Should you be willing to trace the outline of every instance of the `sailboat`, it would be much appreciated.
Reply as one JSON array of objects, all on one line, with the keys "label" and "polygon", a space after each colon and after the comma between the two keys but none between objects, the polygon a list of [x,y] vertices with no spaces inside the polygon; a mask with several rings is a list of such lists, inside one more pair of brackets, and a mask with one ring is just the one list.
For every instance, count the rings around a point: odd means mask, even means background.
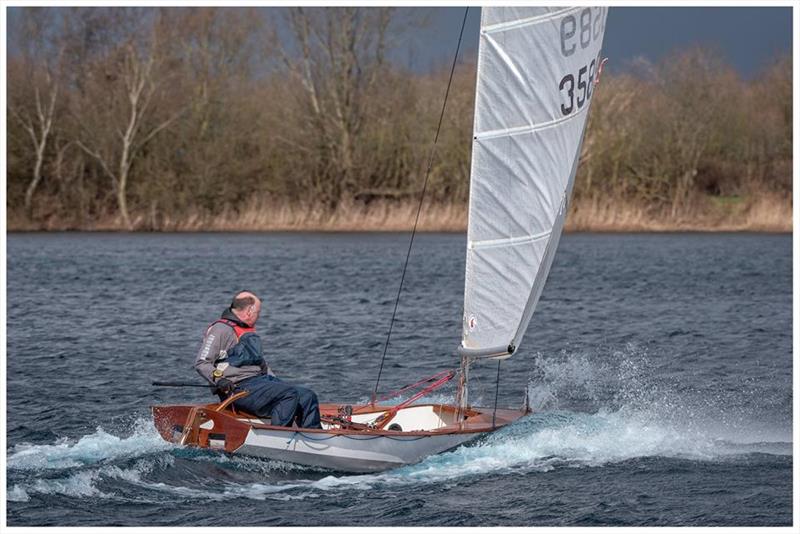
[{"label": "sailboat", "polygon": [[[152,406],[155,425],[163,438],[174,443],[349,472],[375,472],[417,462],[503,428],[530,412],[526,401],[521,408],[476,407],[469,404],[469,370],[476,362],[507,359],[518,351],[549,273],[567,213],[594,88],[602,68],[601,51],[607,13],[604,7],[483,7],[481,14],[471,169],[463,325],[459,369],[446,371],[405,387],[388,397],[416,392],[398,405],[381,404],[386,398],[360,404],[321,403],[322,430],[271,425],[269,420],[235,410],[233,402],[245,392],[213,404]],[[459,380],[454,404],[416,402],[455,377]]]}]

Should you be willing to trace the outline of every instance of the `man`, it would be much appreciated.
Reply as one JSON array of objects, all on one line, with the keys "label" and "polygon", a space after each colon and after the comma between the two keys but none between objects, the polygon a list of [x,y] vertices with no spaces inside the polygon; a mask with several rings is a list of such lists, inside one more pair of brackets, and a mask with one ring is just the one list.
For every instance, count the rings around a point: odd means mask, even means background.
[{"label": "man", "polygon": [[235,407],[259,417],[270,417],[272,425],[291,426],[293,422],[303,428],[321,428],[317,395],[309,389],[283,382],[274,375],[263,357],[261,341],[254,328],[261,310],[261,301],[250,291],[241,291],[235,295],[231,304],[207,330],[196,359],[194,367],[201,376],[217,387],[216,391],[225,398],[235,392],[247,391],[248,395],[234,402]]}]

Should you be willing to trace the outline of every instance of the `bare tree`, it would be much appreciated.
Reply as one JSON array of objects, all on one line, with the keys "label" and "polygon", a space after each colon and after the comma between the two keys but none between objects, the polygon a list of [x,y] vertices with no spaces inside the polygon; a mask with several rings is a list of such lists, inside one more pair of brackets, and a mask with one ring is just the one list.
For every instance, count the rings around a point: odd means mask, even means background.
[{"label": "bare tree", "polygon": [[663,131],[664,153],[671,161],[673,183],[672,188],[671,214],[674,218],[685,205],[699,172],[701,159],[707,154],[722,132],[717,127],[720,117],[729,112],[729,100],[725,97],[739,84],[735,73],[720,61],[720,55],[704,48],[694,48],[670,57],[660,66],[658,82],[667,105],[658,118]]},{"label": "bare tree", "polygon": [[[159,160],[175,169],[172,190],[193,196],[196,205],[214,212],[233,200],[245,190],[256,191],[264,180],[259,171],[270,163],[260,156],[267,144],[257,142],[258,135],[264,128],[262,116],[269,103],[259,98],[254,89],[268,84],[269,80],[260,79],[266,70],[261,63],[263,55],[260,46],[264,33],[263,22],[256,9],[234,8],[193,8],[189,9],[171,9],[160,24],[170,26],[163,31],[170,35],[170,41],[181,61],[180,69],[184,93],[188,98],[187,113],[173,130],[169,151],[159,155]],[[172,203],[173,197],[162,195],[164,204]],[[162,151],[163,146],[160,142],[157,150]]]},{"label": "bare tree", "polygon": [[132,167],[145,146],[177,119],[183,110],[157,110],[158,105],[170,76],[168,55],[164,53],[165,47],[152,19],[132,12],[128,12],[115,19],[120,25],[120,31],[130,32],[127,38],[111,49],[109,55],[94,65],[87,84],[89,88],[76,113],[76,118],[81,128],[81,135],[76,141],[78,146],[96,160],[111,182],[115,194],[120,217],[127,228],[133,228],[128,208],[127,193]]},{"label": "bare tree", "polygon": [[20,58],[12,70],[16,75],[11,77],[8,108],[12,117],[17,120],[27,133],[35,153],[33,169],[24,196],[24,208],[29,217],[32,216],[33,196],[41,181],[46,152],[53,130],[60,90],[60,82],[59,71],[63,48],[56,49],[52,41],[51,36],[55,30],[50,10],[43,8],[33,8],[22,11],[21,23],[17,33],[17,44],[22,52]]},{"label": "bare tree", "polygon": [[367,113],[368,97],[385,65],[385,53],[387,36],[392,17],[392,8],[374,8],[342,7],[321,9],[293,8],[288,11],[287,20],[296,49],[294,54],[289,53],[275,32],[272,43],[286,69],[300,82],[307,114],[307,129],[313,138],[319,138],[317,145],[324,153],[319,181],[315,184],[317,191],[330,207],[334,207],[344,191],[355,189],[356,151]]}]

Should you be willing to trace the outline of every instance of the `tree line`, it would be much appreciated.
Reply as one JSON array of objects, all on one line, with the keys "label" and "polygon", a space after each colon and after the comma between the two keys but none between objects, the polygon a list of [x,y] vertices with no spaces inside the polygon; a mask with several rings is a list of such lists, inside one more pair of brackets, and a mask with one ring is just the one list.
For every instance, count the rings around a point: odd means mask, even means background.
[{"label": "tree line", "polygon": [[[376,202],[403,203],[418,200],[449,74],[447,66],[420,74],[386,59],[398,40],[424,23],[414,10],[340,7],[254,10],[239,8],[23,8],[10,29],[7,81],[7,196],[9,221],[44,227],[90,227],[98,220],[115,220],[120,228],[168,229],[168,221],[256,210],[276,205],[328,213]],[[695,208],[709,197],[746,199],[769,194],[788,196],[792,186],[792,98],[791,57],[778,58],[751,80],[745,80],[713,50],[696,48],[676,52],[655,64],[641,61],[626,74],[604,74],[595,95],[574,192],[576,204],[632,203],[675,215]],[[475,70],[474,58],[467,58],[456,69],[426,194],[432,203],[467,205]]]}]

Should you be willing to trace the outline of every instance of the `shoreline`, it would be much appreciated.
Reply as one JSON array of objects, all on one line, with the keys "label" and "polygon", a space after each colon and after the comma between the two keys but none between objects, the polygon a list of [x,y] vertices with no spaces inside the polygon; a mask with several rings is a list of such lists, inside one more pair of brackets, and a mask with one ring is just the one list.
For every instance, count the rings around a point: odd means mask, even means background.
[{"label": "shoreline", "polygon": [[[309,226],[286,228],[275,227],[267,228],[229,228],[225,229],[213,228],[183,229],[130,229],[115,227],[73,228],[75,227],[50,228],[12,227],[6,228],[6,234],[86,233],[94,234],[221,234],[254,233],[287,233],[348,234],[371,233],[379,234],[408,233],[412,232],[412,227],[404,228],[338,228]],[[740,233],[775,234],[793,234],[792,227],[753,227],[731,226],[710,227],[706,226],[671,225],[663,224],[651,228],[619,227],[613,228],[605,226],[573,228],[568,223],[564,229],[563,234],[671,234],[675,233],[696,234],[717,233],[721,234]],[[462,229],[444,228],[417,228],[417,234],[466,234],[466,227]]]},{"label": "shoreline", "polygon": [[[64,219],[55,215],[35,221],[8,213],[6,233],[61,232],[209,233],[258,232],[377,233],[408,232],[412,230],[418,204],[411,202],[377,202],[369,205],[345,205],[332,212],[324,212],[317,207],[278,205],[270,203],[252,203],[238,212],[227,210],[215,215],[192,213],[174,217],[160,214],[138,215],[133,218],[133,228],[126,228],[119,218],[111,215],[85,222]],[[564,233],[791,233],[793,229],[792,199],[764,196],[753,200],[724,203],[702,198],[689,210],[675,214],[641,205],[620,203],[600,204],[596,201],[578,200],[571,206],[564,229]],[[423,233],[465,233],[467,229],[467,206],[463,204],[446,204],[425,202],[417,231]]]}]

